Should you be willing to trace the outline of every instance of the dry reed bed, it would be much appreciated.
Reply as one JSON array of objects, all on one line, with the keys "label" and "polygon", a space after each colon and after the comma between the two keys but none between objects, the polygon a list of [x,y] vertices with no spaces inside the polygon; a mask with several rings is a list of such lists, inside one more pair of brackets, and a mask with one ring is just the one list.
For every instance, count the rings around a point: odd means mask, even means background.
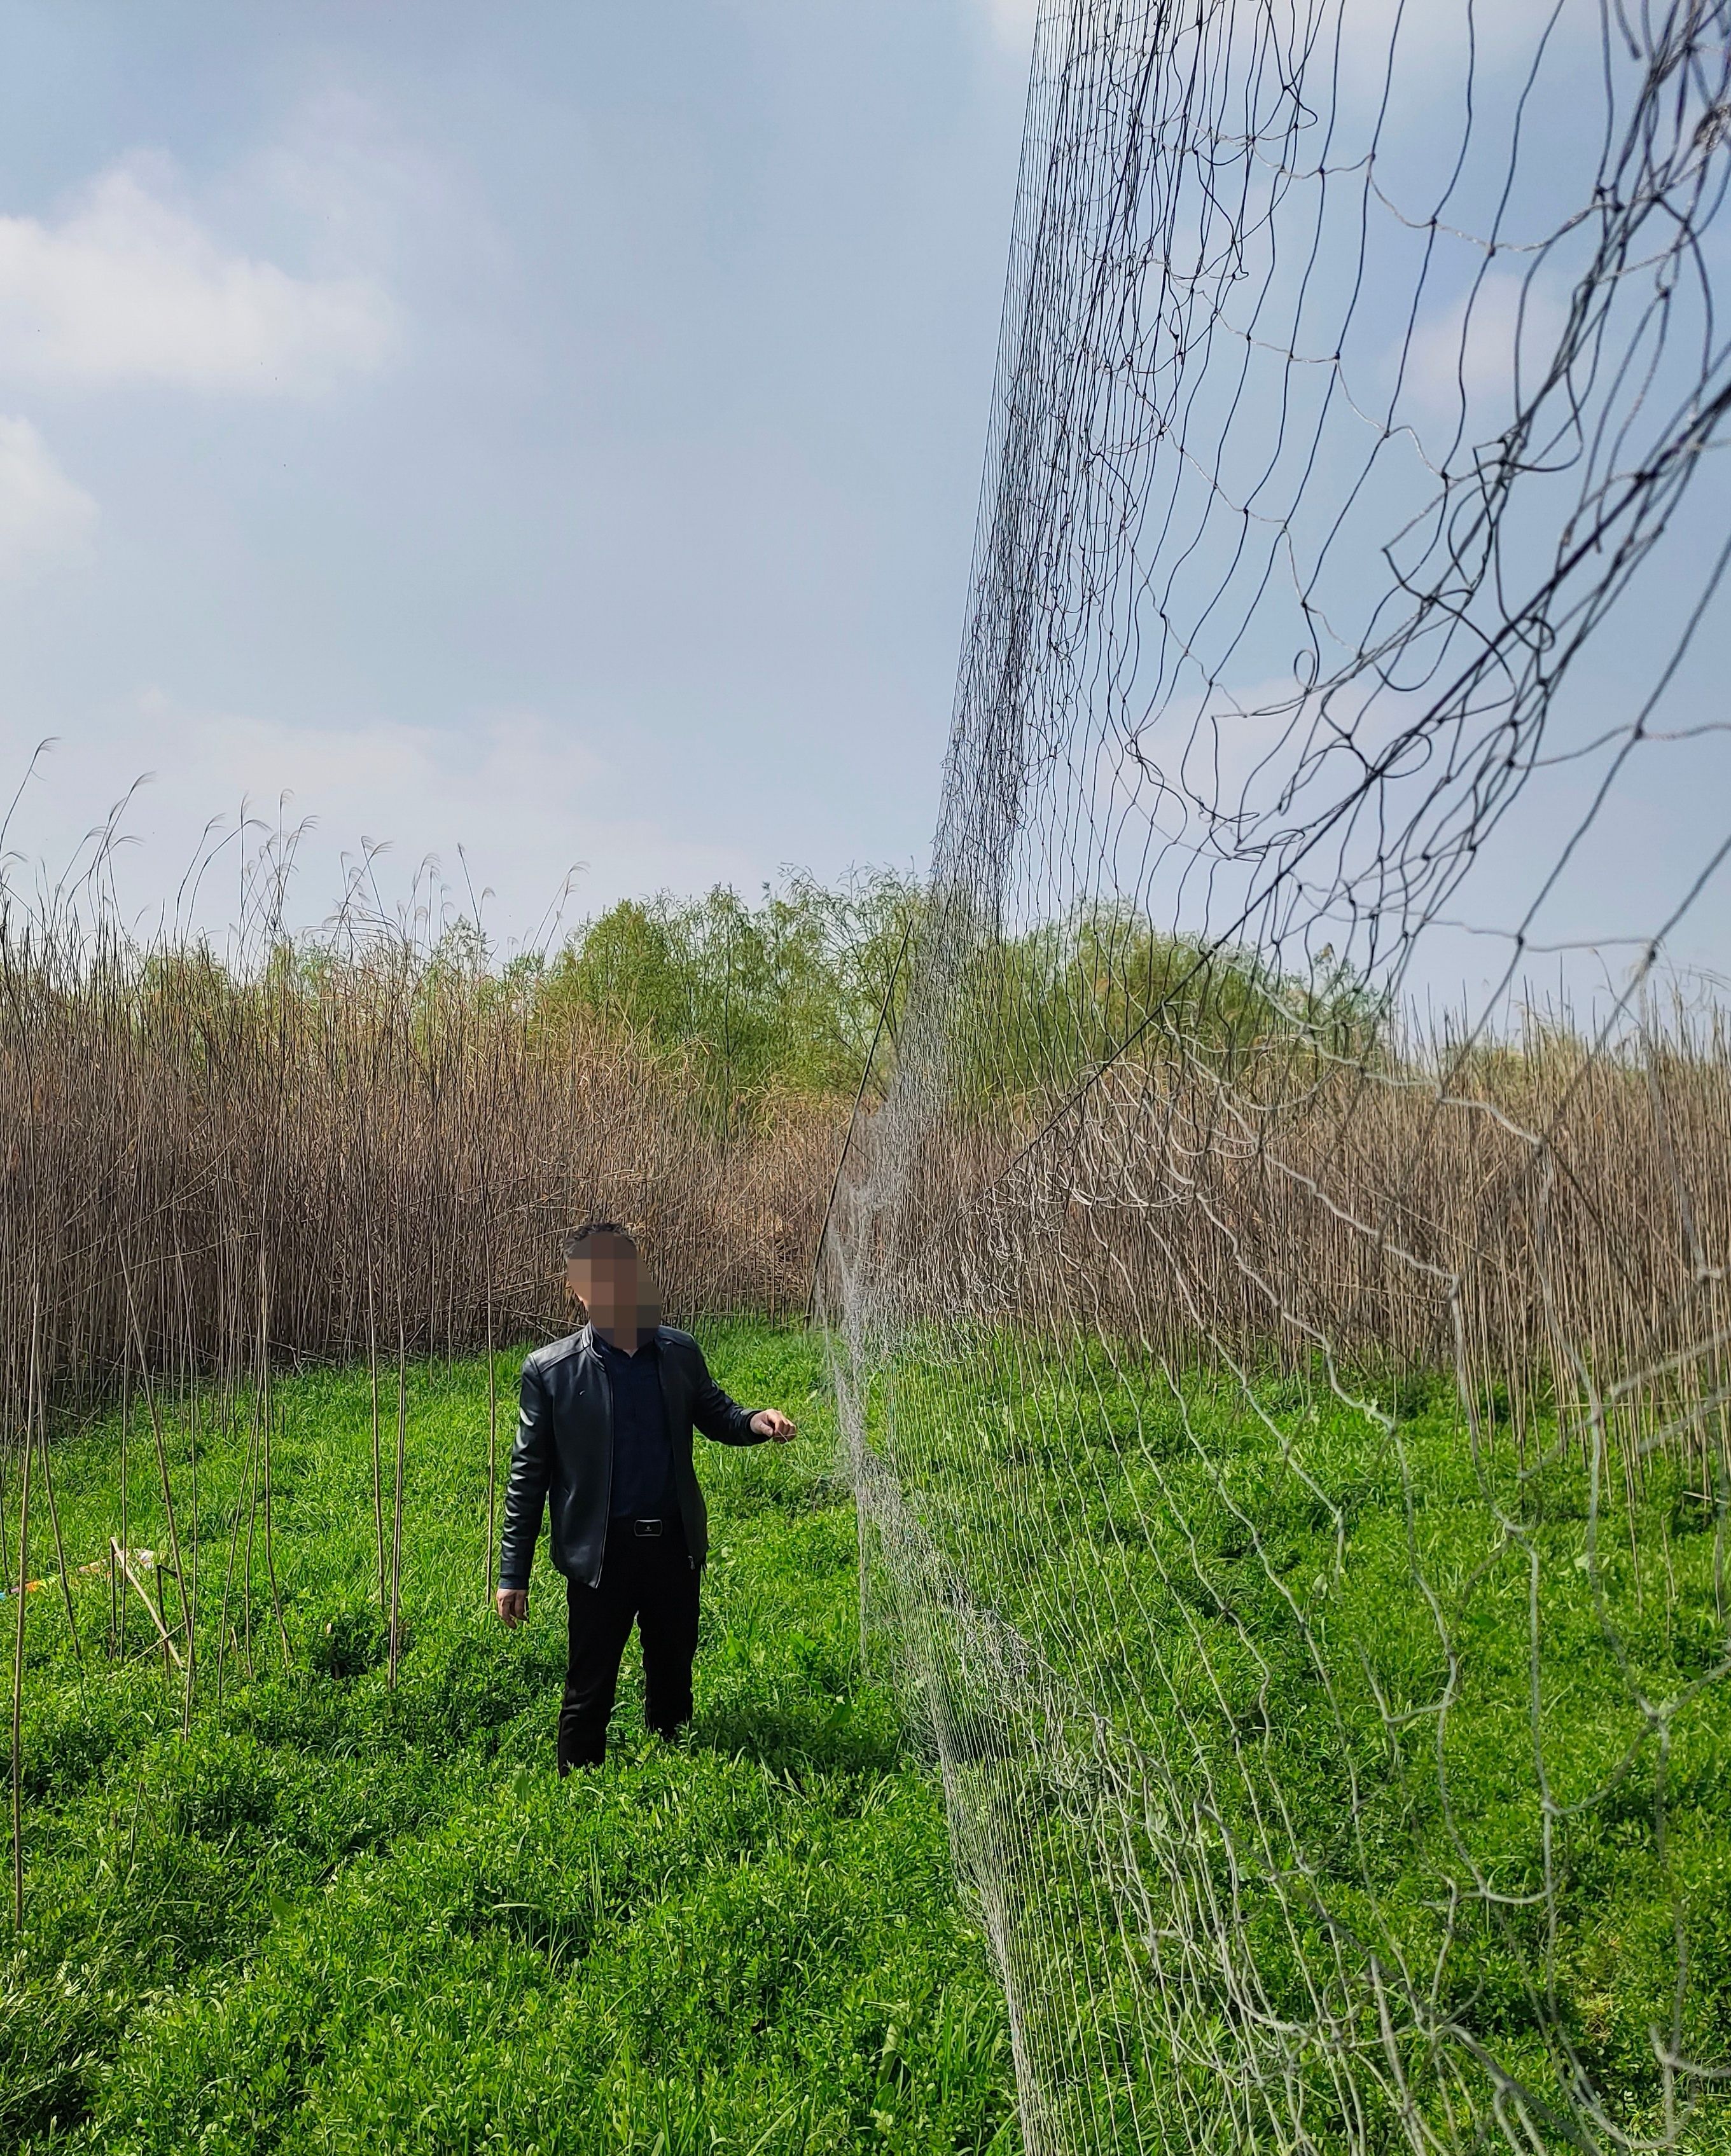
[{"label": "dry reed bed", "polygon": [[568,1019],[552,1026],[507,982],[439,965],[386,942],[342,963],[280,960],[244,980],[194,952],[138,958],[117,945],[69,946],[0,932],[0,1380],[16,1431],[35,1353],[42,1399],[109,1394],[139,1362],[163,1371],[245,1373],[260,1353],[319,1358],[465,1350],[563,1329],[556,1239],[575,1219],[598,1210],[641,1227],[671,1312],[800,1308],[840,1126],[838,1110],[791,1101],[730,1130],[691,1084],[614,1033]]},{"label": "dry reed bed", "polygon": [[[1502,1050],[1378,1070],[1273,1055],[1230,1075],[1209,1056],[1112,1069],[1070,1101],[1024,1104],[1014,1118],[898,1127],[896,1106],[851,1156],[840,1207],[848,1217],[826,1265],[850,1262],[872,1274],[862,1306],[890,1329],[921,1317],[1001,1317],[1062,1338],[1080,1332],[1138,1341],[1158,1355],[1300,1362],[1326,1347],[1344,1367],[1459,1369],[1474,1393],[1503,1384],[1515,1395],[1608,1396],[1607,1412],[1649,1433],[1668,1416],[1722,1445],[1731,1246],[1731,1052],[1717,1039],[1595,1054],[1564,1038],[1522,1055]],[[896,1147],[915,1163],[903,1179],[893,1168]]]},{"label": "dry reed bed", "polygon": [[[346,962],[280,961],[242,980],[195,952],[138,958],[116,945],[61,945],[0,932],[0,1383],[16,1408],[28,1390],[33,1337],[44,1396],[110,1392],[129,1364],[240,1373],[270,1352],[321,1358],[464,1349],[557,1329],[557,1233],[597,1209],[642,1226],[672,1311],[801,1308],[845,1112],[839,1103],[784,1100],[728,1126],[691,1077],[592,1021],[547,1019],[531,993],[383,940]],[[1718,1033],[1591,1054],[1575,1039],[1368,1069],[1270,1047],[1231,1064],[1202,1052],[1117,1065],[1068,1099],[929,1119],[897,1094],[851,1144],[830,1262],[866,1265],[862,1306],[890,1320],[958,1313],[1138,1339],[1158,1353],[1301,1357],[1324,1343],[1345,1362],[1431,1368],[1458,1358],[1476,1383],[1629,1383],[1632,1399],[1712,1406],[1720,1389],[1731,1235],[1731,1050]]]}]

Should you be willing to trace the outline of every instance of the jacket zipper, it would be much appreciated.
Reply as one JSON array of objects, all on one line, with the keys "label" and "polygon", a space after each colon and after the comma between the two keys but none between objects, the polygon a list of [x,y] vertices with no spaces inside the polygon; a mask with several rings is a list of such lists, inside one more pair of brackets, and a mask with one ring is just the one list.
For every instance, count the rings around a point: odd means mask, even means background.
[{"label": "jacket zipper", "polygon": [[[683,1514],[676,1473],[676,1461],[670,1457],[674,1454],[673,1434],[675,1418],[672,1405],[668,1397],[665,1366],[658,1352],[657,1371],[669,1441],[670,1465],[675,1507],[679,1510],[683,1532]],[[696,1555],[690,1548],[688,1537],[687,1559],[688,1568],[695,1571],[698,1568]]]},{"label": "jacket zipper", "polygon": [[598,1586],[604,1565],[606,1530],[611,1517],[611,1489],[614,1450],[614,1433],[610,1380],[603,1359],[594,1348],[593,1324],[590,1327],[590,1353],[600,1385],[604,1403],[607,1435],[607,1456],[603,1513],[603,1542],[593,1578],[588,1584],[593,1588]]}]

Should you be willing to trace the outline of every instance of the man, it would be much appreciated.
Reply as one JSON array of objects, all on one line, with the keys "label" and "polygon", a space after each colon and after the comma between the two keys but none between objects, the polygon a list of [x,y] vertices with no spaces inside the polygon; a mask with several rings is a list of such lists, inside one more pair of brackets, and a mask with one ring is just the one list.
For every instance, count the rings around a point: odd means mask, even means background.
[{"label": "man", "polygon": [[533,1551],[550,1497],[552,1562],[568,1580],[568,1665],[557,1737],[559,1773],[602,1763],[621,1659],[634,1619],[641,1635],[648,1726],[669,1740],[691,1716],[691,1667],[697,1640],[700,1571],[706,1556],[706,1512],[692,1463],[692,1427],[717,1442],[738,1445],[793,1440],[796,1425],[777,1410],[741,1409],[712,1379],[695,1339],[660,1322],[660,1306],[629,1233],[616,1222],[592,1222],[575,1230],[564,1242],[567,1290],[586,1321],[578,1332],[530,1355],[521,1376],[520,1420],[506,1491],[497,1613],[509,1628],[525,1619]]}]

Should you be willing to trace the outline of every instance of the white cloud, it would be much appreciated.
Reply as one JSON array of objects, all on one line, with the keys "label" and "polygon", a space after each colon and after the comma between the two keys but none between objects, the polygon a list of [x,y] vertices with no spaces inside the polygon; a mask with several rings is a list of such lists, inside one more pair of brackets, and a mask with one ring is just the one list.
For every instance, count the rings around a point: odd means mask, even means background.
[{"label": "white cloud", "polygon": [[11,581],[55,561],[80,555],[87,549],[96,523],[98,511],[94,500],[62,471],[31,422],[23,418],[0,418],[0,581]]},{"label": "white cloud", "polygon": [[212,197],[249,223],[265,207],[285,213],[311,250],[307,264],[329,270],[394,270],[429,254],[446,272],[455,259],[501,254],[502,244],[482,204],[434,154],[398,126],[392,114],[348,89],[331,86],[289,113],[274,138],[238,167]]},{"label": "white cloud", "polygon": [[270,262],[224,249],[192,215],[153,192],[136,170],[121,166],[99,177],[64,216],[49,223],[30,217],[0,217],[0,372],[59,386],[147,381],[192,388],[270,394],[316,390],[345,375],[372,372],[386,362],[395,338],[394,311],[388,297],[371,280],[353,276],[297,278]]}]

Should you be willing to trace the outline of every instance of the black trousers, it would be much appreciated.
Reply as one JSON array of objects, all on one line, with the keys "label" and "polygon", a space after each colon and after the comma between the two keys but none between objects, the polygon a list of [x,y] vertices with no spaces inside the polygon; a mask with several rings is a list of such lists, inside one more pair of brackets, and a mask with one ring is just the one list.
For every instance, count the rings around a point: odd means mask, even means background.
[{"label": "black trousers", "polygon": [[602,1763],[620,1664],[634,1620],[640,1633],[645,1683],[645,1719],[651,1730],[670,1738],[692,1716],[691,1671],[698,1635],[699,1573],[690,1558],[677,1517],[666,1522],[660,1537],[639,1537],[629,1520],[609,1522],[599,1583],[593,1588],[568,1580],[569,1660],[557,1729],[558,1772]]}]

